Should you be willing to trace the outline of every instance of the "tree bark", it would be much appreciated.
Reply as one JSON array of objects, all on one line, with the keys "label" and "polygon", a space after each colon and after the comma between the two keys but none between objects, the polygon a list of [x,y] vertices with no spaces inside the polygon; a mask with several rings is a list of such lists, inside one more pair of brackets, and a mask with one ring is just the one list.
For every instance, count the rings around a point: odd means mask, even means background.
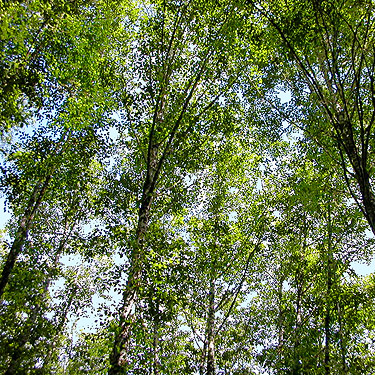
[{"label": "tree bark", "polygon": [[[375,234],[375,196],[372,189],[367,163],[367,158],[363,157],[364,152],[367,154],[367,150],[362,149],[362,156],[355,143],[353,132],[353,124],[348,119],[340,117],[335,125],[336,131],[338,135],[338,141],[349,160],[354,172],[354,176],[358,184],[359,190],[361,194],[361,198],[363,205],[365,216],[374,234]],[[347,168],[343,166],[345,170]]]},{"label": "tree bark", "polygon": [[207,341],[206,338],[203,344],[202,355],[200,359],[199,368],[199,375],[205,375],[206,362],[207,348]]},{"label": "tree bark", "polygon": [[41,374],[50,374],[49,369],[47,368],[52,359],[55,350],[58,345],[59,340],[59,336],[62,332],[65,327],[66,323],[68,319],[68,314],[70,310],[78,290],[78,286],[74,286],[70,293],[69,298],[66,304],[64,309],[60,312],[59,322],[56,328],[54,337],[50,346],[47,354],[44,359],[42,368],[41,369]]},{"label": "tree bark", "polygon": [[44,180],[43,186],[41,183],[36,184],[34,188],[26,209],[17,229],[13,243],[7,257],[0,280],[0,301],[7,285],[15,264],[17,258],[21,252],[28,235],[28,233],[33,223],[35,215],[38,210],[49,185],[52,175],[50,173]]},{"label": "tree bark", "polygon": [[[48,172],[44,178],[41,178],[34,188],[18,227],[16,231],[15,237],[4,266],[0,280],[0,302],[1,302],[4,291],[7,285],[17,259],[23,248],[24,244],[27,239],[30,228],[32,227],[35,216],[43,200],[49,186],[50,182],[57,167],[58,162],[55,158],[48,168]],[[57,157],[63,153],[66,148],[72,132],[70,131],[64,131],[60,140],[57,142],[56,149],[51,151],[51,155],[55,153],[55,157]]]},{"label": "tree bark", "polygon": [[[17,374],[19,367],[19,365],[23,359],[22,356],[22,351],[26,343],[32,339],[32,332],[35,327],[38,324],[37,319],[41,316],[43,312],[43,308],[39,302],[31,311],[31,315],[28,320],[26,326],[17,342],[18,346],[14,352],[12,356],[11,361],[4,375],[8,375]],[[46,301],[47,297],[48,290],[51,282],[51,277],[49,277],[43,281],[43,291],[41,295],[41,302]],[[66,245],[67,238],[64,238],[59,247],[55,255],[53,262],[54,267],[56,267],[61,254]],[[61,331],[60,327],[58,331]]]},{"label": "tree bark", "polygon": [[110,359],[110,369],[108,373],[110,375],[122,374],[126,373],[126,368],[128,364],[127,353],[129,349],[129,344],[131,332],[131,328],[133,321],[133,311],[138,300],[139,296],[139,289],[141,280],[141,276],[143,255],[142,247],[147,230],[151,203],[151,197],[145,200],[140,209],[139,214],[138,226],[136,236],[136,245],[133,250],[131,267],[129,273],[127,284],[123,296],[123,303],[120,314],[119,331],[116,335],[114,345]]},{"label": "tree bark", "polygon": [[302,306],[303,284],[303,273],[296,275],[297,292],[296,309],[296,322],[295,337],[293,349],[293,354],[292,375],[299,375],[301,367],[300,360],[300,353],[299,355],[300,347],[300,331],[302,324]]},{"label": "tree bark", "polygon": [[325,374],[329,375],[331,366],[330,363],[330,354],[331,332],[331,304],[330,300],[331,296],[331,292],[333,281],[333,272],[332,268],[333,264],[332,247],[332,238],[331,215],[331,207],[329,202],[328,205],[328,237],[327,260],[327,282],[326,305],[326,312],[324,320],[325,343],[324,358],[324,362]]},{"label": "tree bark", "polygon": [[158,329],[159,325],[158,318],[157,315],[154,319],[153,336],[153,375],[158,375],[159,373],[159,354],[158,356],[159,350],[159,336]]},{"label": "tree bark", "polygon": [[119,329],[115,336],[114,346],[110,358],[110,368],[107,375],[117,375],[126,373],[126,369],[129,364],[127,356],[129,348],[132,324],[133,322],[133,311],[139,298],[139,291],[142,275],[142,269],[144,258],[144,243],[149,224],[150,212],[155,187],[160,167],[158,164],[158,146],[150,144],[149,151],[147,174],[143,189],[142,200],[141,206],[139,210],[136,234],[136,243],[132,250],[131,259],[131,264],[126,287],[123,296],[123,303],[119,318]]},{"label": "tree bark", "polygon": [[337,308],[338,316],[339,328],[340,346],[341,356],[342,368],[342,372],[343,374],[347,374],[347,370],[346,357],[346,349],[344,339],[343,327],[342,318],[342,313],[340,303],[341,302],[337,301]]},{"label": "tree bark", "polygon": [[213,279],[211,279],[210,282],[209,299],[207,327],[207,368],[206,375],[215,375],[215,329],[214,331],[215,325],[215,283]]}]

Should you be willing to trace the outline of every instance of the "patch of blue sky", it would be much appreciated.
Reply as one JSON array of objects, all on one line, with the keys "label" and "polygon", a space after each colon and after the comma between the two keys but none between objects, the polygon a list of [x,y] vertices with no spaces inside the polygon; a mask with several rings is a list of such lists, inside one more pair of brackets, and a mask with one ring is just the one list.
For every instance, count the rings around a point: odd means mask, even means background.
[{"label": "patch of blue sky", "polygon": [[5,199],[6,198],[2,197],[0,199],[0,221],[0,229],[4,229],[11,217],[11,212],[10,214],[9,210],[6,210],[7,205],[6,207]]},{"label": "patch of blue sky", "polygon": [[291,99],[291,92],[287,90],[288,91],[279,91],[277,95],[279,97],[282,104],[289,102]]}]

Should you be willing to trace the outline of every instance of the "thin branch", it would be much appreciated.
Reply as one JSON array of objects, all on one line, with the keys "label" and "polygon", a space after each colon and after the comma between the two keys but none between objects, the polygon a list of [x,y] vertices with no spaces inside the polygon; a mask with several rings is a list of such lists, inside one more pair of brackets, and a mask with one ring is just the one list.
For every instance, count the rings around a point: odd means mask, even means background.
[{"label": "thin branch", "polygon": [[243,274],[241,279],[234,297],[232,302],[221,324],[217,330],[215,332],[215,336],[218,334],[223,327],[232,311],[232,310],[240,292],[242,288],[242,286],[245,280],[250,263],[250,261],[255,253],[259,248],[261,243],[261,242],[259,239],[259,241],[255,246],[253,250],[249,253]]}]

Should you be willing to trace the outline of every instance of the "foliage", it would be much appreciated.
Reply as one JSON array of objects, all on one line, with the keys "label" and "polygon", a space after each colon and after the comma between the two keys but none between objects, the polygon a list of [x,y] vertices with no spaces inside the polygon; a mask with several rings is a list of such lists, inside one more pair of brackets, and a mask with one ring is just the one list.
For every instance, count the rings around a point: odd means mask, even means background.
[{"label": "foliage", "polygon": [[375,202],[373,190],[374,54],[373,45],[374,11],[372,1],[267,1],[259,0],[223,1],[179,0],[168,1],[80,0],[0,0],[0,102],[1,164],[0,187],[10,219],[0,234],[0,373],[7,374],[261,374],[372,374],[374,370],[374,274],[359,275],[357,263],[372,263],[374,250]]}]

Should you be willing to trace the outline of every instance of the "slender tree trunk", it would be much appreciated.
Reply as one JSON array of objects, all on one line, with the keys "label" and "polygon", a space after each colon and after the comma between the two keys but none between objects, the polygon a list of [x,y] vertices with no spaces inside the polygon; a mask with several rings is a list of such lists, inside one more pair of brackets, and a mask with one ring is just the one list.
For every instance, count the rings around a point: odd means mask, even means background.
[{"label": "slender tree trunk", "polygon": [[[330,374],[330,344],[331,340],[330,327],[331,322],[329,301],[327,302],[325,318],[324,320],[325,324],[324,331],[325,329],[325,347],[324,354],[325,352],[324,361],[325,374],[328,375]],[[328,285],[327,296],[329,299],[330,287],[330,283],[328,280]]]},{"label": "slender tree trunk", "polygon": [[215,375],[215,283],[213,279],[210,280],[209,301],[208,311],[207,332],[207,341],[208,345],[207,349],[207,368],[206,375]]},{"label": "slender tree trunk", "polygon": [[0,300],[2,296],[7,285],[15,264],[17,258],[21,252],[28,235],[28,233],[33,223],[34,218],[44,197],[53,174],[49,174],[44,180],[43,185],[41,182],[36,184],[33,191],[24,214],[19,223],[19,226],[16,232],[14,241],[8,254],[2,273],[0,280]]},{"label": "slender tree trunk", "polygon": [[330,330],[331,322],[331,291],[333,282],[332,265],[333,267],[332,254],[332,238],[331,215],[331,207],[329,202],[328,204],[328,237],[327,260],[327,283],[326,306],[326,312],[324,321],[325,341],[325,351],[324,362],[325,374],[329,375],[331,366],[330,363],[330,354],[331,332],[331,328]]},{"label": "slender tree trunk", "polygon": [[203,346],[202,354],[199,365],[199,375],[205,375],[206,360],[207,352],[207,340],[205,340]]},{"label": "slender tree trunk", "polygon": [[68,318],[68,314],[72,305],[78,289],[76,285],[71,291],[67,302],[65,308],[61,311],[58,324],[56,328],[54,337],[50,346],[47,354],[44,359],[43,364],[41,371],[41,374],[50,374],[49,369],[47,368],[52,359],[55,350],[58,345],[59,341],[59,337],[64,329]]},{"label": "slender tree trunk", "polygon": [[[293,56],[302,74],[306,79],[312,91],[316,93],[330,122],[335,130],[332,136],[337,138],[339,151],[347,156],[354,171],[353,175],[357,182],[361,195],[360,199],[362,204],[358,203],[375,236],[375,195],[371,180],[374,176],[370,174],[368,155],[371,151],[369,144],[369,138],[372,137],[371,133],[365,134],[367,131],[362,122],[360,129],[363,135],[360,139],[352,133],[356,128],[347,117],[350,110],[356,115],[361,118],[362,116],[360,106],[352,108],[345,94],[333,88],[331,82],[337,79],[339,82],[342,74],[341,70],[336,63],[334,57],[332,62],[328,55],[320,63],[320,68],[326,73],[325,65],[331,66],[331,75],[330,79],[327,74],[325,81],[328,87],[328,94],[326,94],[322,88],[321,83],[316,77],[316,72],[312,69],[313,64],[306,55],[300,55],[298,51],[293,44],[293,41],[278,22],[277,18],[253,0],[246,0],[263,14],[270,22],[282,39],[283,43]],[[332,99],[338,96],[342,101],[341,105],[347,108],[344,116],[338,120],[337,117],[341,117],[341,113],[337,114],[336,109],[331,106],[332,100]],[[342,165],[346,180],[347,186],[352,196],[357,200],[347,176],[348,168],[342,154]],[[355,74],[355,79],[351,82],[353,90],[353,92],[362,90],[361,83],[364,78]],[[350,57],[354,66],[355,64],[355,42],[359,43],[357,30],[352,34],[353,40],[352,54]],[[320,26],[324,33],[330,34],[331,31],[323,21]],[[319,8],[314,8],[315,16],[323,11],[319,4]],[[369,130],[373,127],[373,120],[367,125]],[[339,53],[336,46],[334,47],[333,54]],[[371,81],[375,80],[372,72],[369,77]],[[348,76],[349,70],[344,69],[344,75]],[[314,5],[322,3],[315,0]],[[370,90],[369,97],[373,93],[373,89]],[[321,22],[316,17],[317,24]],[[336,27],[335,33],[340,32]],[[335,38],[335,34],[331,35]]]},{"label": "slender tree trunk", "polygon": [[157,178],[157,155],[158,151],[157,147],[150,146],[151,149],[146,180],[143,187],[142,202],[138,216],[138,223],[136,233],[136,245],[133,247],[131,257],[131,264],[129,272],[127,284],[123,296],[123,304],[120,312],[119,323],[119,329],[116,335],[114,344],[110,359],[110,368],[107,375],[113,375],[124,374],[129,363],[128,362],[127,354],[129,349],[131,330],[133,322],[133,313],[139,297],[139,291],[142,275],[142,270],[144,259],[144,241],[148,229],[150,213],[154,190]]},{"label": "slender tree trunk", "polygon": [[17,346],[12,353],[10,362],[7,369],[3,375],[11,375],[20,373],[18,372],[20,364],[24,359],[23,352],[24,352],[25,344],[30,341],[31,331],[33,327],[33,323],[35,324],[37,320],[38,314],[39,316],[37,309],[34,309],[27,323],[27,327],[23,327],[23,331],[20,337],[17,338],[17,342],[15,343]]},{"label": "slender tree trunk", "polygon": [[[63,331],[65,327],[66,323],[68,319],[68,315],[72,305],[77,293],[79,287],[76,283],[70,290],[69,297],[66,304],[65,303],[65,308],[61,311],[59,315],[58,324],[54,332],[54,336],[53,338],[47,354],[44,359],[43,364],[41,371],[42,374],[50,374],[48,366],[51,361],[56,348],[59,343],[59,337]],[[82,268],[79,268],[76,277],[77,281],[81,273]]]},{"label": "slender tree trunk", "polygon": [[300,342],[300,331],[302,323],[302,300],[303,282],[299,283],[297,280],[297,290],[296,313],[296,321],[295,338],[293,350],[294,351],[293,356],[294,357],[293,361],[292,374],[295,375],[300,375],[300,367],[301,369],[300,358],[299,350]]},{"label": "slender tree trunk", "polygon": [[342,320],[342,313],[340,303],[338,300],[337,305],[338,316],[339,328],[340,346],[341,356],[342,368],[342,372],[343,374],[347,374],[348,370],[346,362],[346,349],[344,339],[343,327]]},{"label": "slender tree trunk", "polygon": [[283,291],[283,285],[284,279],[282,276],[279,280],[278,290],[277,294],[278,298],[278,317],[277,321],[278,329],[278,344],[277,348],[278,350],[277,352],[278,360],[281,364],[281,355],[284,342],[284,312],[282,307]]},{"label": "slender tree trunk", "polygon": [[159,375],[159,336],[158,329],[159,325],[158,318],[157,315],[154,320],[153,335],[153,375]]},{"label": "slender tree trunk", "polygon": [[[37,324],[38,316],[39,318],[44,311],[43,309],[42,302],[47,300],[47,295],[51,281],[51,277],[49,276],[44,280],[40,302],[32,309],[31,314],[26,324],[26,329],[24,329],[17,343],[17,348],[13,354],[12,358],[7,370],[4,375],[16,374],[19,367],[19,365],[22,360],[22,352],[24,347],[27,342],[30,342],[32,335],[32,331]],[[65,248],[67,241],[75,226],[75,224],[71,225],[69,232],[68,231],[69,227],[68,222],[66,219],[64,231],[64,235],[60,242],[59,246],[54,256],[53,261],[53,269],[55,269],[62,253]],[[60,331],[62,327],[57,330]]]},{"label": "slender tree trunk", "polygon": [[[43,312],[44,312],[40,302],[32,309],[31,314],[21,335],[17,341],[17,348],[14,352],[7,370],[3,375],[10,375],[18,373],[19,366],[22,360],[23,360],[22,353],[26,343],[32,339],[32,332],[35,327],[38,323],[37,321]],[[41,295],[41,301],[46,301],[47,297],[48,290],[51,282],[51,278],[49,277],[43,282],[43,291]],[[56,266],[62,250],[60,247],[59,250],[56,254],[54,260],[54,266]]]},{"label": "slender tree trunk", "polygon": [[151,200],[140,208],[137,233],[136,246],[133,250],[132,262],[126,287],[123,296],[123,303],[120,314],[120,328],[115,338],[115,341],[110,360],[110,369],[108,373],[110,375],[121,374],[125,373],[128,364],[127,353],[129,349],[129,344],[131,331],[131,327],[133,322],[133,311],[138,300],[139,294],[139,289],[141,280],[142,262],[143,258],[142,247],[147,230]]},{"label": "slender tree trunk", "polygon": [[[53,175],[57,167],[58,162],[57,162],[56,158],[48,170],[48,174],[35,185],[27,206],[17,228],[14,241],[8,254],[0,279],[0,300],[1,302],[5,288],[8,284],[9,278],[13,270],[17,258],[22,251],[24,244],[27,239],[29,231],[32,226],[35,216],[43,200],[48,188]],[[66,148],[69,139],[71,135],[71,131],[65,131],[62,135],[54,151],[56,157],[62,154]]]}]

